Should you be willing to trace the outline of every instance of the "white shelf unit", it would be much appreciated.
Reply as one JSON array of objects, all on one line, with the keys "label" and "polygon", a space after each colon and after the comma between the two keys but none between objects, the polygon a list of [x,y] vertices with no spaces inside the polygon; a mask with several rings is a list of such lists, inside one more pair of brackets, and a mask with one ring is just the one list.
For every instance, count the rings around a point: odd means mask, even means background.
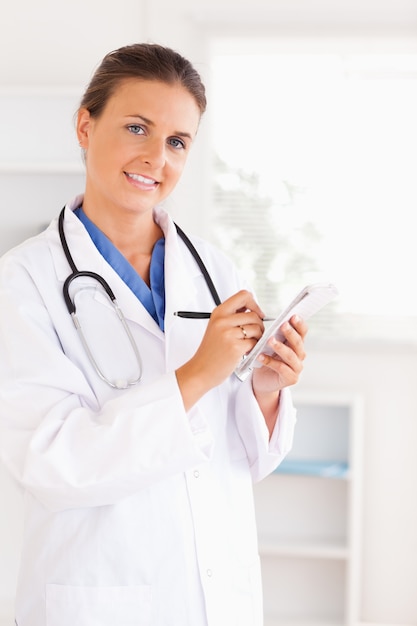
[{"label": "white shelf unit", "polygon": [[293,449],[278,470],[254,487],[264,592],[265,626],[354,626],[359,624],[361,495],[361,449],[362,408],[359,396],[322,393],[294,393],[294,401],[297,408],[297,421]]}]

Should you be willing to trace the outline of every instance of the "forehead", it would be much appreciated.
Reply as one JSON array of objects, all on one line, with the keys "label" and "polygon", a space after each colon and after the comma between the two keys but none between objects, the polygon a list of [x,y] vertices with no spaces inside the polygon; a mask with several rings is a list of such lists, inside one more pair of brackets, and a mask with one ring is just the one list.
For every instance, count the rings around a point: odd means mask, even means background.
[{"label": "forehead", "polygon": [[180,83],[171,84],[160,81],[129,78],[120,81],[107,102],[103,112],[109,114],[131,116],[143,116],[156,123],[159,119],[170,120],[180,119],[184,122],[188,120],[191,125],[198,123],[200,116],[200,111],[194,96]]}]

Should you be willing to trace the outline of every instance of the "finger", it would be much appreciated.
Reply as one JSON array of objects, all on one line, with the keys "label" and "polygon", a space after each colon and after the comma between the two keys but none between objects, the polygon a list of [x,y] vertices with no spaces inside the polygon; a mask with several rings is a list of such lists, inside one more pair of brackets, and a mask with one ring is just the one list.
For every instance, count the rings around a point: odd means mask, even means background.
[{"label": "finger", "polygon": [[245,340],[254,339],[256,344],[263,332],[259,325],[255,324],[242,324],[236,326],[237,336],[241,339]]},{"label": "finger", "polygon": [[[306,356],[303,337],[290,323],[286,322],[281,326],[281,331],[285,339],[285,343],[290,349],[294,351],[297,356],[302,360],[304,360]],[[306,325],[302,321],[301,326],[302,331],[306,330]]]},{"label": "finger", "polygon": [[264,330],[264,325],[262,317],[256,312],[252,311],[246,311],[244,312],[234,313],[233,320],[236,325],[243,326],[253,325],[257,327],[261,330],[262,334]]},{"label": "finger", "polygon": [[[286,364],[297,373],[301,372],[306,355],[303,342],[301,338],[295,330],[291,326],[288,330],[284,325],[283,332],[292,337],[283,341],[278,340],[275,338],[271,338],[268,343],[269,347],[274,351],[273,359],[284,362]],[[293,345],[293,340],[296,345]]]},{"label": "finger", "polygon": [[289,367],[294,371],[298,373],[302,370],[303,366],[303,362],[304,358],[299,356],[290,346],[281,342],[278,342],[270,344],[275,353],[272,358],[285,364]]},{"label": "finger", "polygon": [[281,381],[280,388],[295,384],[298,380],[302,369],[302,363],[298,361],[299,367],[293,368],[279,357],[263,354],[259,359],[262,365],[265,366],[276,373]]},{"label": "finger", "polygon": [[258,340],[258,338],[249,334],[251,332],[250,328],[242,326],[238,326],[240,327],[236,327],[237,337],[243,350],[241,355],[242,357],[248,354],[255,346]]},{"label": "finger", "polygon": [[305,321],[298,315],[295,315],[291,317],[290,322],[293,328],[297,331],[300,336],[304,339],[308,331],[308,327]]},{"label": "finger", "polygon": [[236,328],[239,332],[239,337],[245,339],[254,339],[256,343],[260,338],[263,334],[264,329],[263,324],[260,320],[260,318],[257,318],[258,322],[256,323],[248,323],[247,320],[244,320],[245,323],[236,324]]},{"label": "finger", "polygon": [[240,325],[239,328],[242,334],[242,337],[239,337],[244,340],[245,340],[249,337],[247,332],[244,326]]},{"label": "finger", "polygon": [[255,312],[261,320],[265,315],[251,293],[246,290],[241,290],[223,302],[218,308],[223,310],[224,313],[229,314],[240,312],[244,315],[248,312]]}]

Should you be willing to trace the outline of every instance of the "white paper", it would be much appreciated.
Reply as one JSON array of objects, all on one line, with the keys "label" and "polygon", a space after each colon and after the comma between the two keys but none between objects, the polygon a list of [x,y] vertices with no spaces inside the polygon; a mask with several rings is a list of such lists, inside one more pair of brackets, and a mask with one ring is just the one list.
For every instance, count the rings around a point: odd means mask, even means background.
[{"label": "white paper", "polygon": [[234,372],[240,380],[244,380],[255,367],[260,367],[262,364],[256,360],[260,353],[273,355],[272,349],[267,345],[270,338],[274,336],[281,341],[282,335],[279,330],[283,323],[288,320],[295,314],[306,320],[335,298],[338,292],[335,286],[330,283],[317,283],[315,284],[306,286],[294,299],[288,306],[272,323],[264,332],[262,336],[250,353],[244,357]]}]

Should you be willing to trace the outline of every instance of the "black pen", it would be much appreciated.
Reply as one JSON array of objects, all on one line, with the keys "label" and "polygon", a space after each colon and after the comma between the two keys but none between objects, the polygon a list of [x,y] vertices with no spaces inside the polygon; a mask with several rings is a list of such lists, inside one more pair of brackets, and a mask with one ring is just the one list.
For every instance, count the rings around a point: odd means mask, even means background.
[{"label": "black pen", "polygon": [[[182,318],[193,319],[208,319],[211,317],[211,313],[207,312],[203,312],[183,311],[174,312],[174,316],[175,315]],[[269,317],[265,317],[264,316],[263,321],[272,321],[276,318]]]},{"label": "black pen", "polygon": [[183,311],[178,311],[173,313],[175,315],[182,318],[195,319],[209,319],[211,315],[211,313],[207,312],[203,312]]}]

